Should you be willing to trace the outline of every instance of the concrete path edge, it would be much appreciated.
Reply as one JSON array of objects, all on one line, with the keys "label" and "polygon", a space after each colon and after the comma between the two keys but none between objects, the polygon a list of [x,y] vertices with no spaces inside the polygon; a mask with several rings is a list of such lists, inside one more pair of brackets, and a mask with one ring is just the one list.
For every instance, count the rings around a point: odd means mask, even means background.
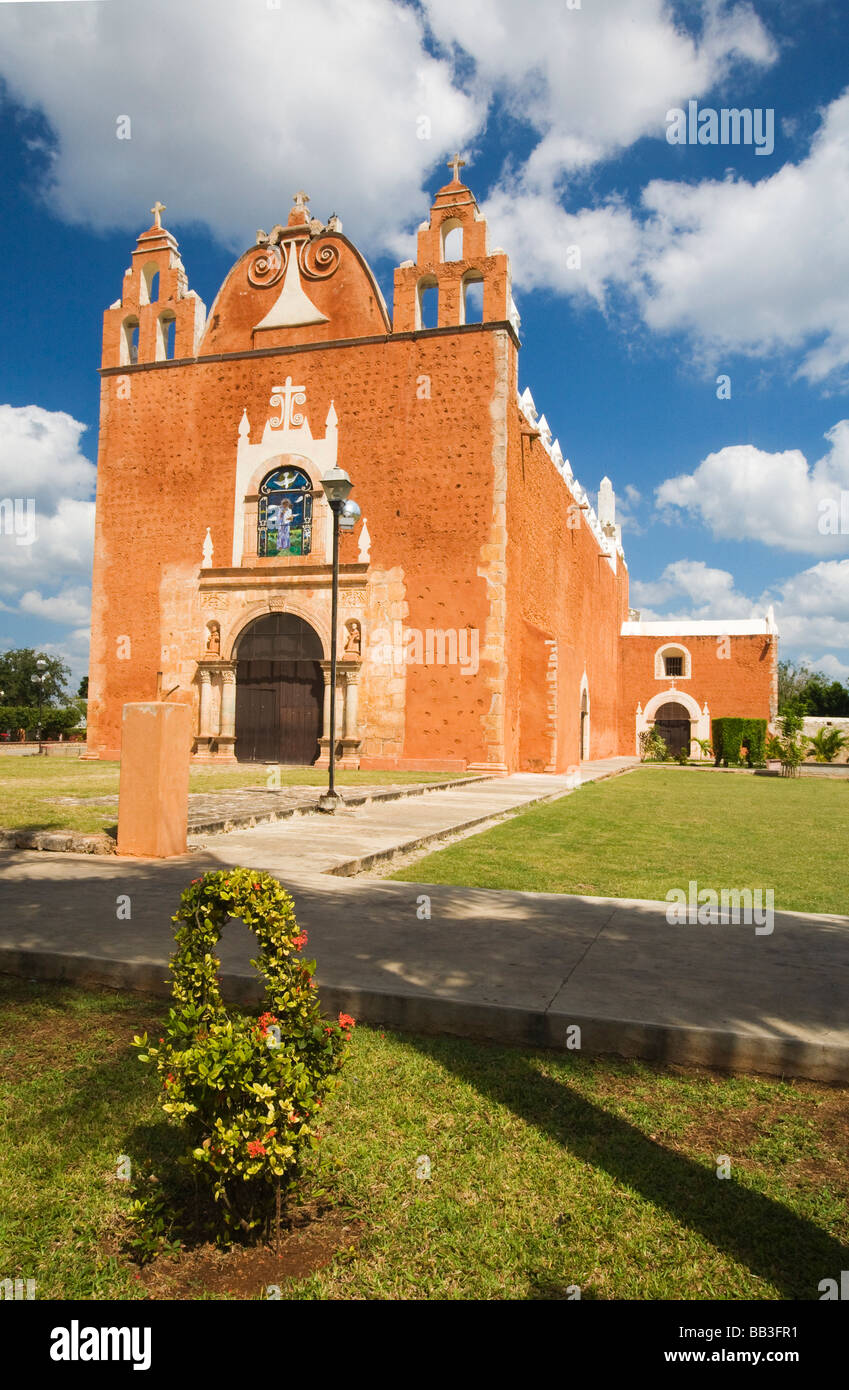
[{"label": "concrete path edge", "polygon": [[[318,985],[321,1004],[326,1013],[348,1012],[360,1022],[413,1034],[447,1034],[496,1045],[571,1050],[575,1024],[580,1028],[580,1051],[587,1055],[611,1054],[650,1061],[792,1077],[842,1084],[849,1082],[849,1047],[753,1033],[747,1034],[685,1026],[659,1025],[637,1020],[602,1018],[451,999],[422,993],[384,992],[355,987]],[[168,998],[171,989],[162,963],[134,962],[0,945],[0,973],[46,982],[105,987]],[[247,1007],[261,1004],[264,990],[258,977],[221,971],[222,989],[227,1001]]]}]

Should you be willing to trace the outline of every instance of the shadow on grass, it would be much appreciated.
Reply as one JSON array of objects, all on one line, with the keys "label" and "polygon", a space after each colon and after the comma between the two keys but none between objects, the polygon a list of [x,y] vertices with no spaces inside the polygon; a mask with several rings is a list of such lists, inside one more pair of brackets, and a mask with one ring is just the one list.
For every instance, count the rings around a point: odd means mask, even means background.
[{"label": "shadow on grass", "polygon": [[[817,1300],[819,1282],[825,1277],[838,1278],[841,1270],[849,1267],[849,1247],[810,1221],[771,1198],[731,1180],[718,1180],[713,1167],[707,1167],[650,1139],[631,1123],[590,1102],[568,1083],[539,1074],[527,1053],[497,1051],[497,1056],[471,1056],[446,1040],[407,1036],[408,1044],[446,1068],[483,1096],[510,1109],[518,1117],[556,1141],[564,1151],[602,1171],[708,1241],[712,1245],[779,1289],[786,1299]],[[530,1298],[565,1298],[565,1289],[535,1286]]]},{"label": "shadow on grass", "polygon": [[80,829],[70,826],[63,820],[46,818],[31,821],[21,824],[17,823],[9,824],[9,819],[14,820],[14,816],[4,818],[0,813],[0,828],[21,835],[51,832],[73,835],[96,835],[102,833],[113,839],[117,839],[117,823],[85,829]]}]

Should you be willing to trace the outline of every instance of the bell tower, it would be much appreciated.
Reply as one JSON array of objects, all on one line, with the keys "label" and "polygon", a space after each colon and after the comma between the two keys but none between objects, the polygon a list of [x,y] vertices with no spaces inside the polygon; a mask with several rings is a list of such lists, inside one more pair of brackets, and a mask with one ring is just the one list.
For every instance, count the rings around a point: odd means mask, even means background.
[{"label": "bell tower", "polygon": [[[422,327],[422,297],[426,290],[435,287],[438,294],[437,327],[442,328],[462,326],[467,322],[466,304],[468,285],[478,282],[483,284],[483,323],[510,321],[517,327],[519,320],[512,300],[509,258],[500,248],[490,253],[487,246],[487,224],[470,189],[460,181],[459,170],[465,163],[457,153],[447,166],[454,172],[451,181],[439,190],[431,208],[429,222],[422,224],[418,232],[417,260],[405,262],[395,271],[393,332],[419,331]],[[462,242],[458,257],[446,258],[446,243],[451,233],[460,231]]]},{"label": "bell tower", "polygon": [[160,224],[164,205],[157,201],[151,211],[154,217],[153,225],[138,237],[131,263],[124,276],[121,296],[104,314],[102,366],[107,368],[196,356],[205,320],[205,306],[194,291],[189,290],[186,272],[179,254],[177,240]]}]

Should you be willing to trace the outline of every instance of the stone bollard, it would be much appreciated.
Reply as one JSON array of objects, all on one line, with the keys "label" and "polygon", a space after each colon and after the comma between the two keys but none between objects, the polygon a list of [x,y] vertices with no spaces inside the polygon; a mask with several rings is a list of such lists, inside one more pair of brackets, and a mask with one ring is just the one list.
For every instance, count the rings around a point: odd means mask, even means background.
[{"label": "stone bollard", "polygon": [[152,701],[125,704],[123,708],[118,820],[118,854],[152,858],[162,858],[185,854],[187,847],[187,819],[192,710],[189,705]]}]

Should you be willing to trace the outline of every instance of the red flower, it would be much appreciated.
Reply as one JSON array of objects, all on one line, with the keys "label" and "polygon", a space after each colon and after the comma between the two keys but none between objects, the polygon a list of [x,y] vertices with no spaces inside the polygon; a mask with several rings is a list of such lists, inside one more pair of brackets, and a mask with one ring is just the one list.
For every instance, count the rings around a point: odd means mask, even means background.
[{"label": "red flower", "polygon": [[348,1014],[339,1012],[339,1025],[344,1029],[352,1029],[355,1025],[355,1021],[353,1017]]},{"label": "red flower", "polygon": [[295,936],[292,941],[292,945],[299,950],[308,943],[308,935],[306,931],[302,931],[299,935]]},{"label": "red flower", "polygon": [[248,1152],[251,1157],[266,1156],[266,1149],[259,1141],[250,1141],[247,1146]]},{"label": "red flower", "polygon": [[268,1140],[277,1134],[276,1128],[272,1128],[266,1133],[265,1139]]},{"label": "red flower", "polygon": [[289,1115],[289,1123],[297,1123],[301,1121],[302,1116],[301,1118],[297,1113],[293,1112]]}]

